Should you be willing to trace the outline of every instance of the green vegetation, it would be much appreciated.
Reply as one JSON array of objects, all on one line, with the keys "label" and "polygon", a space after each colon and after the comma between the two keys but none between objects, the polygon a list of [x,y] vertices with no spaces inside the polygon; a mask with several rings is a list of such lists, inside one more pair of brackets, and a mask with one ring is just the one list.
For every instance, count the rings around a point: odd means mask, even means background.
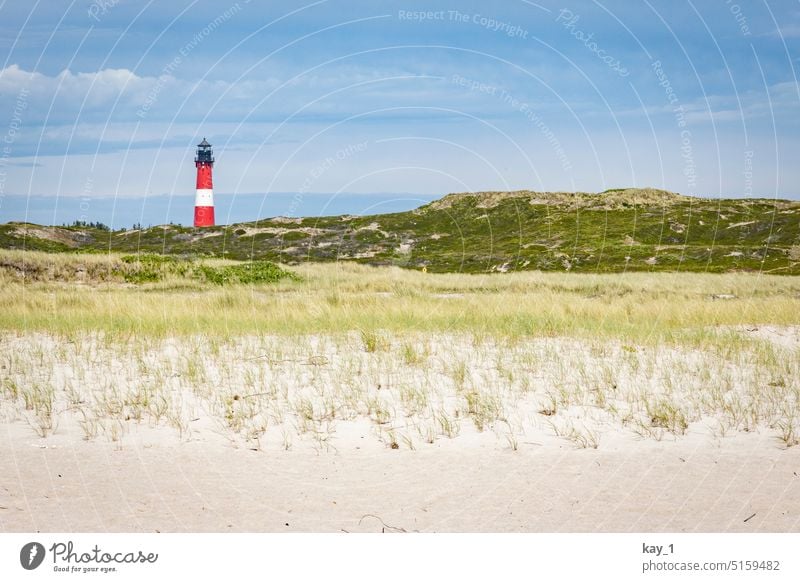
[{"label": "green vegetation", "polygon": [[176,261],[171,257],[152,254],[144,254],[140,255],[130,255],[122,256],[121,260],[128,268],[115,270],[121,273],[125,281],[133,283],[143,283],[159,281],[168,273],[173,270]]},{"label": "green vegetation", "polygon": [[274,283],[282,279],[297,279],[295,275],[268,261],[241,262],[209,259],[190,259],[147,253],[133,255],[87,254],[82,252],[52,254],[29,251],[0,251],[0,271],[12,280],[24,282],[64,282],[77,281],[85,283],[112,282],[124,282],[138,284],[165,282],[171,285],[196,286],[204,281],[218,285],[235,284],[248,284],[252,285]]},{"label": "green vegetation", "polygon": [[0,224],[0,248],[57,252],[81,250],[94,252],[147,253],[184,257],[256,260],[293,265],[308,262],[345,261],[432,271],[477,273],[533,270],[594,273],[643,271],[722,272],[748,271],[781,274],[800,274],[800,202],[764,199],[717,199],[695,198],[652,189],[615,189],[598,194],[518,191],[453,194],[409,212],[359,217],[275,218],[239,224],[199,229],[171,225],[112,232],[94,226],[46,227],[23,223]]},{"label": "green vegetation", "polygon": [[[111,231],[110,227],[101,222],[91,222],[76,220],[69,226],[79,228],[88,228],[105,231]],[[68,225],[65,224],[62,226],[67,227]]]},{"label": "green vegetation", "polygon": [[258,261],[249,263],[217,267],[202,265],[200,270],[207,280],[217,285],[234,284],[254,284],[273,283],[283,279],[294,279],[296,276],[272,263],[265,261]]}]

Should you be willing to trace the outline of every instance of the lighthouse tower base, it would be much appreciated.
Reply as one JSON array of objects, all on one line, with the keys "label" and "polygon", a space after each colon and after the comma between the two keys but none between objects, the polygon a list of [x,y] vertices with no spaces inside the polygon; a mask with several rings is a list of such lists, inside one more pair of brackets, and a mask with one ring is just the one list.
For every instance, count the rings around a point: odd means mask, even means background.
[{"label": "lighthouse tower base", "polygon": [[204,188],[203,189],[197,188],[196,195],[194,213],[194,226],[198,227],[215,226],[215,219],[213,195],[213,190]]},{"label": "lighthouse tower base", "polygon": [[205,207],[195,206],[194,213],[194,227],[201,227],[214,226],[215,222],[214,207],[212,206]]}]

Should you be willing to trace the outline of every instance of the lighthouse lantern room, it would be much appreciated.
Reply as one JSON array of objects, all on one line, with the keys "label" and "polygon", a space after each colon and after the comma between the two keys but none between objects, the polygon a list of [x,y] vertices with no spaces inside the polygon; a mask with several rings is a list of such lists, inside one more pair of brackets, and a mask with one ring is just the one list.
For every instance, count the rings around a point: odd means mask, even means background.
[{"label": "lighthouse lantern room", "polygon": [[194,226],[198,227],[215,226],[213,194],[212,171],[214,160],[212,148],[211,144],[204,138],[197,148],[195,163],[197,171],[195,208],[194,215]]}]

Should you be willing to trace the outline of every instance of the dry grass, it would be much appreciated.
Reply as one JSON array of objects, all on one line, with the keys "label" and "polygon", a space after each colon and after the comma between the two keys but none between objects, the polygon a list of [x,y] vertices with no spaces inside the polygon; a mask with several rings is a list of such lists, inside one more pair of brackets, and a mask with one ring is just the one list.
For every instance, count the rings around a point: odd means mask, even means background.
[{"label": "dry grass", "polygon": [[[800,279],[750,274],[721,275],[678,273],[604,275],[540,273],[512,273],[501,275],[436,275],[391,268],[374,268],[348,263],[300,266],[292,269],[302,281],[284,281],[271,285],[240,285],[221,287],[173,277],[154,284],[125,285],[88,281],[84,283],[25,282],[7,271],[0,271],[0,330],[45,330],[63,334],[78,330],[157,336],[204,334],[224,336],[253,333],[297,334],[334,333],[360,330],[377,350],[381,334],[413,331],[478,333],[511,337],[552,336],[627,338],[639,342],[677,339],[683,343],[689,333],[701,342],[704,330],[716,326],[765,324],[792,325],[800,324]],[[118,259],[114,256],[27,254],[26,260],[70,272],[78,261],[99,272]]]}]

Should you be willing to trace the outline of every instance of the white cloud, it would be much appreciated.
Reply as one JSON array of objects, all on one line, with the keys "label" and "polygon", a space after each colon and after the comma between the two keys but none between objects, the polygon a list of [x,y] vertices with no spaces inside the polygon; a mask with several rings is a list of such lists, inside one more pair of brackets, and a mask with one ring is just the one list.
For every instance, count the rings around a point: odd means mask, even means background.
[{"label": "white cloud", "polygon": [[66,69],[55,76],[48,76],[38,72],[24,71],[17,64],[13,64],[0,71],[0,93],[4,94],[15,93],[20,87],[25,87],[35,93],[52,94],[58,91],[69,97],[82,96],[94,91],[100,97],[116,96],[122,93],[126,88],[133,89],[156,79],[139,77],[127,69],[105,69],[97,72],[87,73],[73,73]]},{"label": "white cloud", "polygon": [[[0,71],[0,110],[11,108],[21,87],[29,90],[28,122],[45,122],[52,124],[72,124],[77,122],[134,121],[142,119],[181,120],[200,119],[206,116],[227,119],[281,119],[302,109],[303,115],[348,114],[374,109],[392,101],[396,103],[409,100],[441,103],[445,92],[435,90],[436,80],[411,74],[401,70],[379,70],[345,65],[292,78],[288,76],[284,79],[269,75],[239,79],[233,81],[214,79],[190,80],[181,78],[176,70],[157,76],[141,76],[127,69],[105,69],[94,72],[74,72],[67,70],[53,76],[26,71],[14,64]],[[276,94],[265,103],[264,98],[277,89]],[[427,83],[423,92],[420,83]]]},{"label": "white cloud", "polygon": [[154,77],[141,77],[127,69],[105,69],[95,72],[80,72],[74,73],[66,69],[53,77],[37,72],[26,71],[13,64],[0,71],[0,105],[7,109],[7,104],[16,99],[21,89],[28,92],[28,109],[25,120],[29,123],[46,119],[53,122],[76,121],[85,116],[92,118],[97,112],[107,117],[112,107],[115,103],[124,108],[144,99],[147,94],[160,81]]}]

